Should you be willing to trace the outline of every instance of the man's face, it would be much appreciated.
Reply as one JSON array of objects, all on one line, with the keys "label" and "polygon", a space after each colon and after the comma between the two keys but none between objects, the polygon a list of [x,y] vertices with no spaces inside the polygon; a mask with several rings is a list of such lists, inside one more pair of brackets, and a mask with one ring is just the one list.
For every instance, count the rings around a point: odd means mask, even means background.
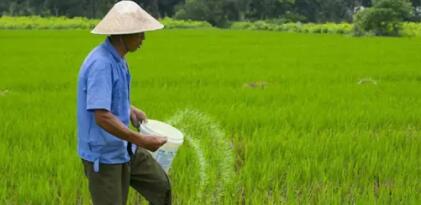
[{"label": "man's face", "polygon": [[142,44],[142,43],[145,39],[145,33],[143,32],[141,33],[131,34],[123,35],[122,37],[128,48],[127,49],[131,52],[133,52],[137,50]]}]

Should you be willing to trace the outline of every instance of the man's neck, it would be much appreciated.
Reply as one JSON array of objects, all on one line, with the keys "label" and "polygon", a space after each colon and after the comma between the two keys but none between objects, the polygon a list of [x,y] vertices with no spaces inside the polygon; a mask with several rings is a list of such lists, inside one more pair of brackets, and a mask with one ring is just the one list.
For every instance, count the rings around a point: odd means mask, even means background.
[{"label": "man's neck", "polygon": [[128,52],[123,44],[124,43],[120,40],[122,39],[114,38],[110,38],[110,41],[112,45],[123,59],[124,57],[127,53]]}]

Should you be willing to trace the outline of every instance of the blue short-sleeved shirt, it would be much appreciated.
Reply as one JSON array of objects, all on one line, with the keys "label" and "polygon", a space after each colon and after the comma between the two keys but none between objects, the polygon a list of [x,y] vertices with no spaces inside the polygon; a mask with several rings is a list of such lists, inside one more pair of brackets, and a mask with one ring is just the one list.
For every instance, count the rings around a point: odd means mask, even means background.
[{"label": "blue short-sleeved shirt", "polygon": [[115,164],[128,162],[130,158],[127,151],[127,141],[121,139],[112,135],[103,129],[96,123],[94,111],[98,109],[108,110],[113,114],[127,126],[129,126],[130,116],[130,75],[126,62],[118,53],[112,45],[108,37],[104,43],[95,48],[88,56],[85,60],[80,70],[78,78],[77,99],[77,118],[78,152],[81,158],[93,162],[95,171],[99,171],[99,163],[110,164]]}]

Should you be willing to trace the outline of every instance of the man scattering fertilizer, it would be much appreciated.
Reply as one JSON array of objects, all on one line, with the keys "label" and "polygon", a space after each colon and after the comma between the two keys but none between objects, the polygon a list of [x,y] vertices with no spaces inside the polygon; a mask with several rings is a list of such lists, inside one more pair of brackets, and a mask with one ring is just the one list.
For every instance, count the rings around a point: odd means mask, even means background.
[{"label": "man scattering fertilizer", "polygon": [[130,104],[130,73],[124,56],[129,52],[134,52],[140,47],[145,39],[145,32],[155,30],[162,29],[163,25],[142,9],[139,5],[132,1],[119,1],[114,6],[91,32],[95,34],[109,35],[105,41],[91,52],[85,60],[80,70],[78,81],[77,117],[78,121],[78,152],[81,158],[89,184],[89,189],[94,205],[115,205],[126,204],[129,186],[131,186],[140,193],[152,204],[171,204],[171,189],[168,177],[163,169],[152,157],[147,150],[155,151],[165,143],[167,139],[157,136],[146,136],[129,129],[129,120],[137,128],[141,122],[146,121],[146,114]]}]

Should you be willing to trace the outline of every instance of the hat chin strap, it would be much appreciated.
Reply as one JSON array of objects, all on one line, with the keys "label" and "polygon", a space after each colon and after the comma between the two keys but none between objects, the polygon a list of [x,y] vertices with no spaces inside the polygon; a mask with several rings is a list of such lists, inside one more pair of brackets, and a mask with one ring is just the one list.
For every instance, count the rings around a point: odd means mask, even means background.
[{"label": "hat chin strap", "polygon": [[123,39],[122,36],[118,36],[121,38],[119,38],[121,43],[123,44],[124,48],[126,53],[129,52],[129,51],[128,47],[126,43]]}]

